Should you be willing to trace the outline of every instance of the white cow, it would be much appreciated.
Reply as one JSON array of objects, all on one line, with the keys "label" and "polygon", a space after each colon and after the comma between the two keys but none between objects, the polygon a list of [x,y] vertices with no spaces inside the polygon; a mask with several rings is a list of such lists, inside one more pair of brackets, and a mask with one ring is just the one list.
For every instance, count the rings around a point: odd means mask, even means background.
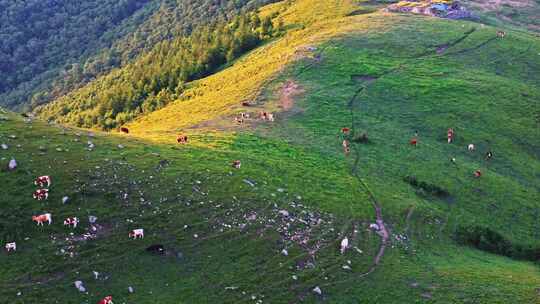
[{"label": "white cow", "polygon": [[475,145],[471,143],[471,144],[468,145],[468,150],[470,151],[474,151],[475,149]]},{"label": "white cow", "polygon": [[128,236],[131,238],[132,236],[135,239],[139,238],[143,238],[144,236],[144,229],[135,229],[131,231]]},{"label": "white cow", "polygon": [[16,251],[16,243],[14,242],[10,242],[12,243],[8,243],[5,245],[5,249],[9,252],[12,251]]}]

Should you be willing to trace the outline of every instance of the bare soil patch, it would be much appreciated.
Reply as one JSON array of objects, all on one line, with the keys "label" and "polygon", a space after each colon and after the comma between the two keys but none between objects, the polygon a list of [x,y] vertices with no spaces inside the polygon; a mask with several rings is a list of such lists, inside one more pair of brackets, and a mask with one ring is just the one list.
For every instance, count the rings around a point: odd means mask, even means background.
[{"label": "bare soil patch", "polygon": [[280,91],[279,96],[279,107],[286,111],[290,110],[294,107],[295,103],[295,97],[305,92],[305,91],[302,87],[291,80],[288,80],[284,85]]}]

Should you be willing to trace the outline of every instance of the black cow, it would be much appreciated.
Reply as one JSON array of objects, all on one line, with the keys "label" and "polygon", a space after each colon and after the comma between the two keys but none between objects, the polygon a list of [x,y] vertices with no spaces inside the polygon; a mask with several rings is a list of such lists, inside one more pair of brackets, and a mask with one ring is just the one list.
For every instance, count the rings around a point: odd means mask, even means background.
[{"label": "black cow", "polygon": [[162,255],[166,254],[165,253],[165,249],[163,245],[161,244],[153,244],[146,248],[146,251],[152,253]]}]

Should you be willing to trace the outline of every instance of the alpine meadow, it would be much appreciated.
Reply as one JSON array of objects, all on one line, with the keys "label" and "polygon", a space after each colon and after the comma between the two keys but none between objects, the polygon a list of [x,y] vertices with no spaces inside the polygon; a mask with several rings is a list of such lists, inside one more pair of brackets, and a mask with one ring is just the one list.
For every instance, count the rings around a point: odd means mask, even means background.
[{"label": "alpine meadow", "polygon": [[20,1],[0,0],[0,270],[0,303],[138,303],[179,304],[218,303],[427,303],[532,304],[540,302],[540,0],[406,0],[122,0],[40,0]]}]

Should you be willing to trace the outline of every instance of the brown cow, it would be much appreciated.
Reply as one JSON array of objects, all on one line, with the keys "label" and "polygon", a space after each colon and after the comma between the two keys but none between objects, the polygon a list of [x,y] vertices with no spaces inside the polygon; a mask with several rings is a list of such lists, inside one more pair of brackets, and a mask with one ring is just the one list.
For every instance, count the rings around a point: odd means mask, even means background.
[{"label": "brown cow", "polygon": [[181,135],[177,137],[177,143],[184,144],[188,143],[188,136],[186,135]]},{"label": "brown cow", "polygon": [[120,130],[122,133],[129,134],[129,129],[126,127],[121,127]]}]

